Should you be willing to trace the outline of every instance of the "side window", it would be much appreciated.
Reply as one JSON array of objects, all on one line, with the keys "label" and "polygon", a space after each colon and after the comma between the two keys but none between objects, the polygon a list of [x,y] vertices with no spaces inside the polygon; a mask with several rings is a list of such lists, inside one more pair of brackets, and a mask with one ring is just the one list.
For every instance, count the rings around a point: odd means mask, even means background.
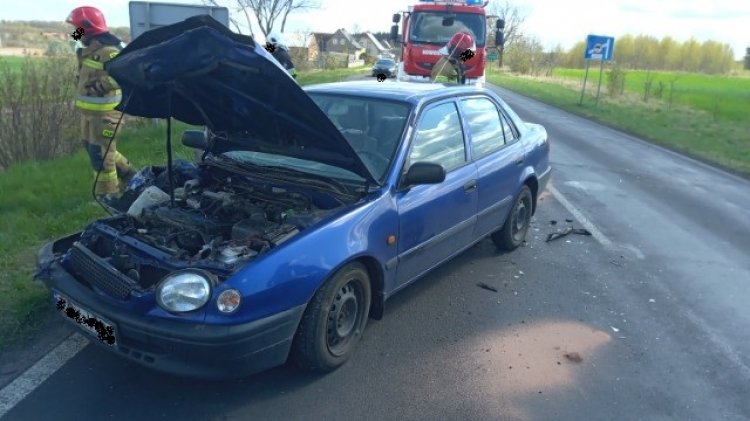
[{"label": "side window", "polygon": [[505,143],[510,143],[514,141],[517,137],[508,118],[503,114],[501,114],[503,129],[504,139],[505,137]]},{"label": "side window", "polygon": [[466,120],[469,126],[472,140],[472,150],[474,158],[478,158],[498,149],[504,145],[504,122],[501,122],[501,117],[495,104],[487,98],[470,98],[462,101],[466,116]]},{"label": "side window", "polygon": [[450,171],[466,162],[463,134],[456,106],[454,103],[445,103],[426,110],[423,114],[418,124],[411,152],[409,158],[409,163],[420,162],[434,162],[442,165],[446,172]]}]

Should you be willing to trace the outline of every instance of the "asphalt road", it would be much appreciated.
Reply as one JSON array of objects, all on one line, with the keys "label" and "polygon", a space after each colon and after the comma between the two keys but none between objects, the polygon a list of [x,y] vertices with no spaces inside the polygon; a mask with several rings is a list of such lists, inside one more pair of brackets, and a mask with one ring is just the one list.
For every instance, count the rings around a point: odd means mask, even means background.
[{"label": "asphalt road", "polygon": [[[353,360],[327,376],[312,376],[287,365],[240,381],[222,382],[192,381],[152,372],[89,345],[5,415],[3,420],[162,419],[231,420],[295,419],[535,420],[558,419],[738,420],[750,418],[750,306],[745,304],[750,291],[750,183],[588,121],[506,91],[500,91],[524,119],[546,125],[552,141],[553,176],[548,192],[544,193],[526,246],[507,254],[499,254],[487,239],[387,301],[384,320],[370,322]],[[548,243],[545,235],[567,226],[594,228],[595,236],[570,235]],[[477,287],[478,281],[494,287],[496,292]]]}]

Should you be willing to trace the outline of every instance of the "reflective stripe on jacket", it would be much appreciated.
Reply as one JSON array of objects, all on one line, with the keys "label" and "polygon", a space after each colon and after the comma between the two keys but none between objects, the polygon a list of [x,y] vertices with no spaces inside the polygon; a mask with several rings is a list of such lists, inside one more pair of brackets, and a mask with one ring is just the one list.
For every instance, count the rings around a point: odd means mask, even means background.
[{"label": "reflective stripe on jacket", "polygon": [[79,95],[76,97],[75,104],[78,108],[91,111],[112,111],[119,104],[122,98],[120,89],[114,91],[115,95],[106,97],[97,97],[93,96]]},{"label": "reflective stripe on jacket", "polygon": [[[114,110],[122,99],[121,92],[117,83],[104,69],[104,64],[118,55],[121,46],[115,45],[105,45],[94,39],[89,45],[83,48],[79,57],[79,77],[75,102],[76,107],[84,110],[104,112]],[[105,92],[95,92],[91,87],[95,84],[102,86]]]}]

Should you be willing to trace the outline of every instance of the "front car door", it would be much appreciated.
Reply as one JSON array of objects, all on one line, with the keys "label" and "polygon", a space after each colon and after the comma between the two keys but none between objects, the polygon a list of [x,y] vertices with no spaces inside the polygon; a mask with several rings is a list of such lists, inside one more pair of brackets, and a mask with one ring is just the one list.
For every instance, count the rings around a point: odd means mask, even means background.
[{"label": "front car door", "polygon": [[502,107],[488,97],[483,95],[461,99],[461,110],[468,127],[471,147],[471,156],[477,167],[478,205],[477,223],[475,229],[475,236],[484,236],[498,229],[503,223],[509,212],[518,189],[520,176],[524,165],[525,153],[524,146],[518,135],[516,129],[502,111]]},{"label": "front car door", "polygon": [[446,172],[445,180],[440,184],[414,186],[407,189],[401,189],[395,194],[399,215],[399,224],[397,284],[401,287],[472,243],[476,216],[477,196],[476,181],[477,171],[475,166],[468,158],[464,133],[455,101],[451,100],[426,107],[417,121],[416,129],[402,174],[406,172],[412,162],[433,162],[441,164]]}]

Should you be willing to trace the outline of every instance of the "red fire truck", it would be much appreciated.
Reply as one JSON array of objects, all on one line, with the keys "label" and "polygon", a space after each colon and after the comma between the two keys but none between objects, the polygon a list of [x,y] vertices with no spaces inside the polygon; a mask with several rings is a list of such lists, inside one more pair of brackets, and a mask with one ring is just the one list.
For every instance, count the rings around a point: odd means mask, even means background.
[{"label": "red fire truck", "polygon": [[[431,70],[441,56],[439,49],[445,45],[456,32],[462,31],[471,33],[475,40],[477,50],[473,57],[464,62],[466,84],[485,84],[485,66],[487,54],[486,38],[487,18],[484,0],[420,0],[419,4],[409,6],[408,11],[394,14],[390,35],[390,39],[401,45],[401,58],[398,64],[398,81],[430,81]],[[495,40],[497,48],[502,48],[504,22],[499,18],[496,22]],[[402,23],[402,33],[398,34],[398,22]]]}]

